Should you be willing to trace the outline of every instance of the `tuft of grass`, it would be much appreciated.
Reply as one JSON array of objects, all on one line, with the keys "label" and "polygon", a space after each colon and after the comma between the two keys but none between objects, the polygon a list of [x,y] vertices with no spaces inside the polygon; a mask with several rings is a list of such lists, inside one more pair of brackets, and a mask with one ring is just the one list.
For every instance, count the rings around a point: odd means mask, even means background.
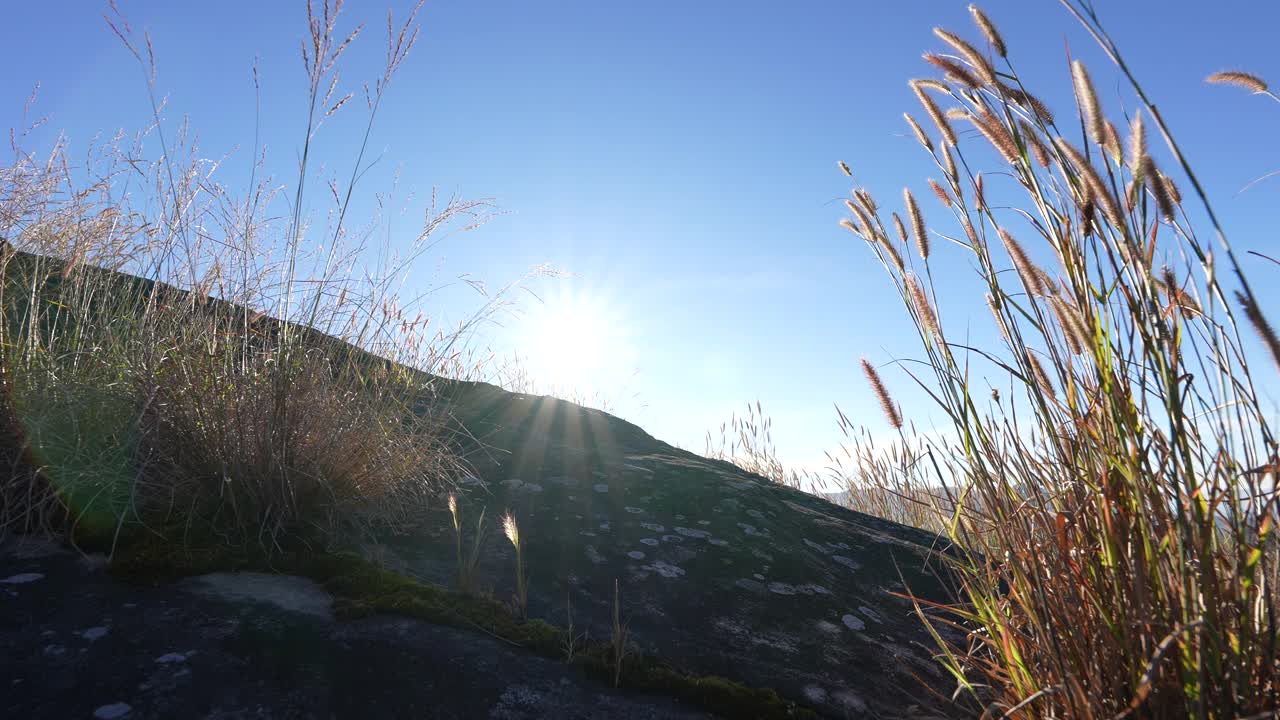
[{"label": "tuft of grass", "polygon": [[712,459],[723,460],[775,483],[799,489],[811,488],[816,478],[809,472],[788,467],[778,458],[776,447],[772,439],[772,419],[763,409],[761,402],[747,403],[745,414],[733,413],[729,421],[720,425],[718,445],[713,439],[711,431],[706,434],[704,456]]},{"label": "tuft of grass", "polygon": [[458,576],[458,587],[461,592],[468,593],[475,593],[475,583],[476,571],[480,556],[480,549],[484,534],[484,525],[485,509],[482,508],[476,522],[476,528],[469,548],[464,554],[464,543],[462,525],[456,492],[450,492],[447,497],[447,506],[450,512],[454,529],[455,539],[456,565]]},{"label": "tuft of grass", "polygon": [[[1280,690],[1277,613],[1280,547],[1273,532],[1280,496],[1274,476],[1278,446],[1258,389],[1263,381],[1239,326],[1251,324],[1263,342],[1262,355],[1279,357],[1272,329],[1199,181],[1162,118],[1087,2],[1063,0],[1127,80],[1141,114],[1132,123],[1128,153],[1105,114],[1088,70],[1078,59],[1069,68],[1079,122],[1059,126],[1029,91],[990,19],[975,8],[974,18],[1001,61],[1000,69],[954,32],[936,33],[960,57],[925,56],[944,75],[912,83],[944,140],[939,145],[923,134],[920,145],[937,166],[946,197],[930,228],[960,255],[949,263],[974,266],[995,324],[991,348],[949,339],[946,318],[963,316],[963,299],[942,294],[929,273],[875,252],[919,334],[923,371],[911,372],[950,422],[943,433],[926,436],[905,429],[887,449],[840,415],[849,442],[832,469],[850,482],[852,501],[887,517],[944,533],[959,549],[952,559],[958,602],[951,606],[915,605],[939,644],[939,658],[958,683],[957,695],[974,715],[1029,718],[1262,717],[1275,713]],[[873,200],[842,224],[878,249],[889,241]],[[951,104],[949,116],[971,120],[986,143],[955,137],[925,89]],[[1262,79],[1242,73],[1221,73],[1209,79],[1267,93]],[[1168,173],[1185,174],[1200,208],[1188,208]],[[1147,124],[1166,141],[1163,149],[1147,146]],[[885,402],[885,381],[870,375],[873,393]],[[1206,219],[1212,232],[1197,233],[1191,217]],[[961,642],[945,640],[944,626],[961,634]]]}]

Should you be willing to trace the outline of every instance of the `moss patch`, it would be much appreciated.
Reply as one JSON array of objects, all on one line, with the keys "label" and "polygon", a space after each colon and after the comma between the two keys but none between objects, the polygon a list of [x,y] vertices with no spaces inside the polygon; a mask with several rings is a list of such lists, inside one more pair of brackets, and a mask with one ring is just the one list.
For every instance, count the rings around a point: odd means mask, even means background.
[{"label": "moss patch", "polygon": [[[143,538],[135,536],[118,546],[110,568],[113,577],[133,583],[155,584],[216,572],[253,571],[297,575],[316,581],[335,597],[335,611],[339,617],[349,619],[379,613],[397,614],[449,626],[477,630],[550,658],[562,658],[570,633],[541,620],[520,621],[501,603],[433,586],[378,567],[352,553],[314,554],[297,552],[266,555],[251,548],[237,548],[213,544],[180,547],[159,537]],[[817,713],[782,698],[772,689],[753,688],[721,677],[691,675],[651,655],[629,655],[623,666],[620,687],[666,695],[715,714],[731,717],[782,718],[818,718]],[[576,653],[572,664],[602,683],[611,683],[613,675],[608,644],[593,643]]]}]

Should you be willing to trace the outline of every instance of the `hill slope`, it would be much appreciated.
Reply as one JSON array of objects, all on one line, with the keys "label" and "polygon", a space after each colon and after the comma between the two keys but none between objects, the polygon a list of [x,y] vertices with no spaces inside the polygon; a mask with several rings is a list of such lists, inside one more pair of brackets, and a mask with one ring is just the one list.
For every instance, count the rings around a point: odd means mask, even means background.
[{"label": "hill slope", "polygon": [[[460,480],[461,505],[469,524],[483,506],[492,520],[509,509],[519,522],[529,570],[529,615],[608,640],[616,580],[633,641],[643,650],[695,675],[720,675],[753,686],[774,688],[785,696],[836,717],[902,716],[923,697],[922,681],[946,693],[949,683],[931,657],[933,642],[907,602],[892,593],[908,591],[937,602],[946,596],[930,565],[934,536],[839,507],[819,498],[774,484],[731,465],[676,449],[621,419],[554,398],[513,394],[488,384],[455,381],[421,374],[424,409],[445,406],[469,439],[463,448],[473,473]],[[391,569],[431,583],[450,585],[455,576],[453,527],[440,502],[423,509],[410,530],[362,539],[360,552]],[[514,591],[513,548],[498,531],[484,537],[478,584],[503,601]],[[360,363],[386,363],[318,332],[306,331],[310,345],[356,355]],[[116,275],[114,282],[149,293],[152,286],[139,279]],[[271,334],[276,322],[264,317],[257,330]],[[165,285],[163,293],[184,294]],[[197,306],[218,307],[213,299]]]}]

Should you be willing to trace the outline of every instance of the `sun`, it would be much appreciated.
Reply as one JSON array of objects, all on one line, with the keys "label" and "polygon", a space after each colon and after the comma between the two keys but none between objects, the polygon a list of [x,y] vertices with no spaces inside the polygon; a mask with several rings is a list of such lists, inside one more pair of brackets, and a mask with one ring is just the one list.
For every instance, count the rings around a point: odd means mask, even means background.
[{"label": "sun", "polygon": [[558,391],[597,392],[603,390],[608,378],[625,362],[626,346],[623,323],[615,307],[598,293],[567,287],[531,308],[526,318],[523,348],[531,376],[549,392]]}]

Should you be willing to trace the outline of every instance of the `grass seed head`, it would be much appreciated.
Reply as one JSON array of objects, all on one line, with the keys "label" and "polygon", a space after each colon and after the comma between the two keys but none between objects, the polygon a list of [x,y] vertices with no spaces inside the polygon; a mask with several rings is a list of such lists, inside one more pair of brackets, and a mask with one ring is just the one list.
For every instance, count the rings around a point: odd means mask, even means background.
[{"label": "grass seed head", "polygon": [[513,546],[520,547],[520,538],[517,524],[515,519],[512,514],[509,512],[504,515],[502,520],[504,533]]},{"label": "grass seed head", "polygon": [[[982,88],[982,82],[960,63],[947,57],[933,53],[926,53],[921,56],[925,61],[942,71],[946,79],[954,83],[976,90]],[[931,81],[938,83],[936,89],[946,92],[951,92],[943,82]]]},{"label": "grass seed head", "polygon": [[1025,250],[1021,245],[1009,232],[1002,228],[998,228],[997,232],[1003,243],[1024,285],[1029,293],[1040,295],[1045,294],[1044,275],[1040,270],[1030,259]]},{"label": "grass seed head", "polygon": [[1140,108],[1135,114],[1130,130],[1129,165],[1135,182],[1140,182],[1145,175],[1147,154],[1145,126]]},{"label": "grass seed head", "polygon": [[911,86],[919,101],[939,131],[945,144],[953,146],[957,144],[955,133],[932,98],[925,91],[926,86],[912,81]]},{"label": "grass seed head", "polygon": [[993,67],[986,57],[966,41],[946,30],[941,28],[934,28],[934,34],[949,45],[959,53],[969,65],[973,67],[977,77],[987,84],[994,84],[996,80],[996,75]]},{"label": "grass seed head", "polygon": [[895,429],[902,429],[903,422],[899,408],[893,401],[873,364],[867,358],[862,358],[861,363],[863,371],[877,398],[888,422]]},{"label": "grass seed head", "polygon": [[908,123],[917,139],[923,147],[930,152],[934,152],[934,147],[930,139],[914,118],[909,113],[903,112],[904,118]]},{"label": "grass seed head", "polygon": [[931,332],[940,339],[942,337],[940,325],[935,311],[919,278],[910,274],[906,279],[906,284],[914,306],[925,329]]},{"label": "grass seed head", "polygon": [[1087,69],[1081,61],[1075,60],[1072,64],[1072,72],[1077,100],[1091,138],[1096,143],[1101,144],[1105,143],[1105,133],[1104,120],[1096,92]]},{"label": "grass seed head", "polygon": [[996,54],[1002,57],[1007,57],[1007,48],[1001,35],[987,15],[979,8],[975,4],[970,4],[968,8],[973,17],[976,24],[991,45]]},{"label": "grass seed head", "polygon": [[911,225],[913,237],[922,259],[927,260],[930,252],[930,245],[924,220],[918,204],[909,189],[904,188],[903,193],[904,201]]},{"label": "grass seed head", "polygon": [[1256,94],[1265,93],[1269,91],[1268,84],[1261,78],[1253,74],[1240,71],[1224,71],[1212,74],[1206,78],[1206,82],[1213,84],[1229,84],[1244,88]]}]

